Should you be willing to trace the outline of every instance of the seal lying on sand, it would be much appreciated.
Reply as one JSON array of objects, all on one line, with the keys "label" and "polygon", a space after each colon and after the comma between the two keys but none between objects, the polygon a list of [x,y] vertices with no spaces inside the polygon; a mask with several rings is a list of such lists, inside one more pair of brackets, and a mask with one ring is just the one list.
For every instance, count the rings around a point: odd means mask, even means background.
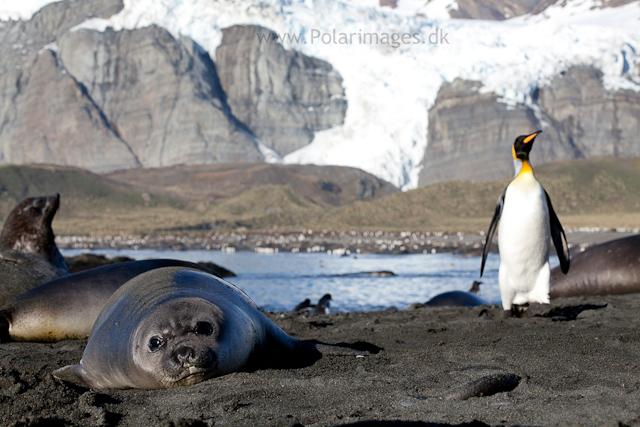
[{"label": "seal lying on sand", "polygon": [[567,275],[563,275],[558,266],[551,271],[550,284],[550,298],[574,296],[620,294],[640,292],[640,235],[634,235],[594,246],[576,255],[571,259],[572,269]]},{"label": "seal lying on sand", "polygon": [[482,305],[490,305],[490,303],[475,295],[469,292],[459,291],[453,291],[440,294],[437,295],[424,304],[427,306],[437,307],[446,306],[461,306],[472,307]]},{"label": "seal lying on sand", "polygon": [[55,266],[64,273],[69,273],[69,267],[55,244],[55,237],[51,225],[53,218],[59,207],[60,201],[59,193],[51,196],[26,198],[15,207],[6,220],[0,238],[0,247],[11,249],[41,257]]},{"label": "seal lying on sand", "polygon": [[472,307],[480,305],[490,305],[490,303],[477,296],[479,292],[481,281],[474,281],[471,288],[468,292],[458,291],[452,291],[439,294],[429,300],[425,305],[434,307],[445,306],[461,306]]},{"label": "seal lying on sand", "polygon": [[35,341],[50,342],[63,340],[84,338],[88,336],[94,323],[107,301],[116,290],[129,280],[143,273],[153,269],[172,266],[188,267],[209,272],[208,270],[196,264],[184,261],[165,259],[134,261],[108,265],[65,276],[34,288],[24,293],[0,309],[0,341],[14,340],[19,341]]},{"label": "seal lying on sand", "polygon": [[195,384],[206,379],[238,371],[248,363],[251,356],[259,356],[265,350],[293,351],[316,348],[290,337],[262,313],[251,299],[237,287],[210,274],[180,267],[168,267],[147,272],[129,281],[113,294],[95,323],[80,364],[68,366],[54,371],[54,377],[94,389],[111,388],[124,389],[128,388],[149,389],[168,388]]},{"label": "seal lying on sand", "polygon": [[4,305],[23,293],[37,286],[60,277],[63,274],[54,266],[40,257],[30,254],[26,254],[12,249],[0,248],[0,306]]}]

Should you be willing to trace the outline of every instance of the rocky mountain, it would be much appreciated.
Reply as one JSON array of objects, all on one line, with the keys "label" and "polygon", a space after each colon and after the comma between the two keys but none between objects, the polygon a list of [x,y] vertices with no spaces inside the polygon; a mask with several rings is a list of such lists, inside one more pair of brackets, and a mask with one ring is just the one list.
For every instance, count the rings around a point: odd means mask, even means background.
[{"label": "rocky mountain", "polygon": [[48,5],[27,21],[10,21],[0,28],[0,55],[4,66],[0,79],[0,163],[49,163],[82,167],[95,172],[106,172],[118,169],[160,167],[181,164],[207,164],[225,162],[259,162],[285,154],[309,143],[315,131],[341,124],[345,116],[346,104],[340,76],[327,62],[284,49],[280,43],[257,44],[256,27],[231,27],[220,50],[217,66],[204,49],[188,37],[176,38],[163,28],[153,25],[138,29],[119,31],[70,30],[90,17],[107,18],[122,9],[123,3],[111,0],[92,0],[76,11],[69,1]]},{"label": "rocky mountain", "polygon": [[343,123],[347,105],[341,77],[328,62],[308,56],[293,50],[287,50],[279,43],[275,32],[258,26],[233,26],[222,31],[222,41],[215,54],[222,87],[227,96],[232,113],[249,128],[259,140],[282,156],[310,144],[316,131],[328,129]]},{"label": "rocky mountain", "polygon": [[[558,2],[558,0],[455,0],[455,6],[448,11],[451,18],[468,19],[503,20],[528,14],[536,15],[542,13],[548,8]],[[592,6],[600,8],[613,7],[618,7],[629,3],[635,0],[606,0]]]},{"label": "rocky mountain", "polygon": [[[51,46],[60,35],[92,16],[109,17],[123,8],[121,2],[108,0],[97,4],[80,3],[78,7],[70,2],[55,3],[45,8],[28,21],[9,21],[0,28],[0,141],[0,163],[44,163],[92,165],[97,171],[117,167],[134,167],[138,165],[126,144],[111,127],[98,107],[87,97],[84,89],[58,62],[56,54],[44,46]],[[92,141],[88,145],[86,137]]]},{"label": "rocky mountain", "polygon": [[429,111],[429,144],[425,153],[420,181],[421,185],[442,180],[461,179],[500,179],[513,173],[512,158],[508,148],[517,135],[530,133],[543,128],[544,132],[537,140],[531,156],[534,163],[539,164],[574,158],[617,157],[640,157],[640,146],[637,142],[637,136],[640,131],[640,93],[630,90],[607,91],[603,86],[601,72],[591,67],[572,67],[544,87],[534,90],[532,106],[520,105],[512,106],[499,102],[494,93],[480,93],[481,83],[456,79],[452,84],[446,83],[440,89],[434,106]]},{"label": "rocky mountain", "polygon": [[[78,166],[97,172],[190,165],[256,162],[350,166],[360,168],[405,190],[436,181],[455,179],[496,179],[512,176],[510,145],[516,136],[543,128],[532,156],[535,164],[577,158],[638,156],[640,93],[640,0],[569,0],[561,2],[536,0],[452,0],[434,1],[326,0],[313,2],[272,0],[256,2],[220,1],[88,0],[82,2],[35,0],[12,8],[0,3],[0,8],[0,89],[0,163],[49,163]],[[38,12],[31,5],[46,5]]]}]

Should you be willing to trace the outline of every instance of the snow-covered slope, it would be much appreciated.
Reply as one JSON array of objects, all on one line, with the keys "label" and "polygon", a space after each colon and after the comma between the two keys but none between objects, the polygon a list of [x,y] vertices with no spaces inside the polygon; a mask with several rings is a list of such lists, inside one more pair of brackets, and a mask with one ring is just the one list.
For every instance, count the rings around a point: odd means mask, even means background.
[{"label": "snow-covered slope", "polygon": [[[221,40],[221,29],[236,24],[255,24],[270,28],[279,33],[286,47],[329,61],[342,75],[349,103],[344,125],[317,133],[311,144],[284,157],[284,163],[306,163],[360,167],[405,189],[417,187],[420,164],[427,145],[427,114],[442,83],[458,78],[483,81],[482,91],[496,92],[506,104],[531,104],[531,90],[548,82],[572,65],[592,65],[603,71],[605,88],[640,90],[640,3],[636,2],[617,8],[599,8],[601,0],[572,0],[564,7],[556,5],[548,8],[540,15],[518,17],[503,21],[457,20],[449,19],[448,10],[458,7],[453,0],[400,0],[396,9],[378,6],[378,0],[263,0],[259,2],[224,0],[125,0],[125,9],[108,20],[91,19],[79,27],[103,30],[110,26],[117,30],[138,28],[154,24],[164,27],[173,34],[189,36],[210,52],[212,59]],[[28,18],[45,0],[0,2],[0,18]],[[396,39],[405,34],[405,44]],[[370,43],[375,36],[379,43]],[[391,44],[394,38],[400,43]]]}]

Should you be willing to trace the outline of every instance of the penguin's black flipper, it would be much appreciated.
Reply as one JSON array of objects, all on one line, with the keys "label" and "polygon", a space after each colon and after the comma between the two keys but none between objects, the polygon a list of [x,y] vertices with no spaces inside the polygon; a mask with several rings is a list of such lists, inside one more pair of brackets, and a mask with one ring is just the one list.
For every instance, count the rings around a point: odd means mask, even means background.
[{"label": "penguin's black flipper", "polygon": [[486,240],[485,245],[483,251],[481,268],[480,277],[482,277],[486,260],[492,240],[502,213],[506,191],[506,187],[505,190],[500,194],[490,226],[486,236]]},{"label": "penguin's black flipper", "polygon": [[551,235],[560,263],[561,269],[564,274],[568,273],[570,266],[570,254],[565,234],[562,226],[553,208],[553,207],[549,196],[545,189],[545,193],[549,214]]}]

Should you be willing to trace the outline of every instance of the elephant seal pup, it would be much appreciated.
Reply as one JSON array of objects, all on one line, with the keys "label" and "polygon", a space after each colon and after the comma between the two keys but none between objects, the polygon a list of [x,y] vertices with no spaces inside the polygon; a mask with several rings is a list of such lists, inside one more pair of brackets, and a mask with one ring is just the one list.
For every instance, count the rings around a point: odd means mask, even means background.
[{"label": "elephant seal pup", "polygon": [[571,270],[567,275],[563,275],[559,268],[555,268],[551,271],[550,282],[550,298],[589,295],[601,295],[635,293],[640,291],[640,235],[634,235],[594,246],[574,256],[571,260],[572,266]]},{"label": "elephant seal pup", "polygon": [[238,371],[247,365],[251,356],[259,356],[263,350],[292,351],[310,347],[288,335],[263,314],[249,297],[237,287],[208,273],[180,267],[168,267],[147,272],[129,281],[114,293],[96,321],[80,363],[56,370],[53,374],[56,378],[94,389],[113,388],[161,389],[195,384],[207,379]]},{"label": "elephant seal pup", "polygon": [[482,305],[490,305],[490,303],[475,295],[473,293],[461,291],[452,291],[439,294],[434,297],[424,304],[427,306],[435,307],[452,306],[459,306],[472,307]]},{"label": "elephant seal pup", "polygon": [[54,266],[40,257],[30,254],[26,254],[12,249],[0,248],[0,306],[5,305],[23,293],[37,286],[60,277],[63,274]]},{"label": "elephant seal pup", "polygon": [[51,342],[72,339],[87,338],[94,323],[107,301],[116,290],[134,277],[153,269],[173,266],[188,267],[209,272],[209,270],[196,264],[184,261],[165,259],[155,259],[112,264],[61,277],[31,289],[0,309],[0,341],[30,341]]},{"label": "elephant seal pup", "polygon": [[55,244],[55,238],[51,224],[60,203],[60,194],[49,196],[26,198],[15,207],[6,220],[0,238],[0,247],[11,249],[41,257],[52,264],[65,274],[69,274],[69,267]]}]

